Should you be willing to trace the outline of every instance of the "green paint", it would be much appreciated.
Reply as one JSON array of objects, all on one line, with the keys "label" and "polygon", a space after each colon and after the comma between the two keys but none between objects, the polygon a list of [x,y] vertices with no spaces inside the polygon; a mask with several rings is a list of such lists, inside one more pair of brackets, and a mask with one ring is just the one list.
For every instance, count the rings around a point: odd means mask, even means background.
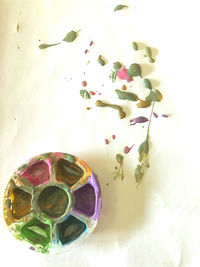
[{"label": "green paint", "polygon": [[128,75],[132,77],[134,77],[138,76],[142,77],[142,73],[141,66],[139,64],[135,63],[131,64],[128,70]]},{"label": "green paint", "polygon": [[82,98],[86,99],[90,99],[91,97],[88,91],[86,90],[80,90],[80,94],[82,97]]},{"label": "green paint", "polygon": [[29,165],[28,163],[21,165],[18,169],[18,171],[21,171],[27,168]]},{"label": "green paint", "polygon": [[155,61],[152,57],[152,53],[150,48],[148,47],[145,48],[145,52],[146,54],[145,55],[148,59],[150,63],[154,63]]},{"label": "green paint", "polygon": [[151,90],[152,88],[151,81],[150,83],[149,79],[144,79],[143,82],[143,86],[146,88]]},{"label": "green paint", "polygon": [[42,250],[43,253],[48,252],[48,248],[51,246],[50,241],[51,241],[50,234],[50,226],[41,222],[35,217],[29,222],[24,224],[21,228],[19,237],[26,240],[27,241],[34,245],[40,245],[43,247]]},{"label": "green paint", "polygon": [[109,186],[109,183],[106,183],[106,186]]},{"label": "green paint", "polygon": [[76,161],[76,160],[75,156],[68,154],[66,155],[65,156],[66,161],[67,160],[71,163],[75,163]]},{"label": "green paint", "polygon": [[40,49],[44,49],[54,46],[61,44],[62,43],[57,43],[53,44],[40,44],[39,47]]},{"label": "green paint", "polygon": [[113,81],[111,82],[115,82],[117,74],[117,70],[113,71],[112,69],[111,71],[111,75],[110,73],[109,78]]},{"label": "green paint", "polygon": [[132,46],[134,50],[138,50],[138,46],[136,42],[132,42]]},{"label": "green paint", "polygon": [[108,107],[113,108],[117,110],[118,110],[118,114],[121,120],[122,119],[126,117],[126,113],[123,111],[122,107],[121,107],[118,105],[113,104],[109,104],[105,103],[100,100],[97,100],[95,104],[96,104],[97,107]]},{"label": "green paint", "polygon": [[102,66],[104,66],[106,63],[103,57],[101,56],[103,55],[99,55],[97,59],[97,62]]},{"label": "green paint", "polygon": [[155,89],[153,90],[151,90],[149,94],[145,99],[146,101],[155,102],[153,101],[157,102],[160,102],[162,99],[163,98],[161,92],[159,90]]},{"label": "green paint", "polygon": [[37,226],[31,226],[29,227],[28,228],[28,229],[34,232],[39,235],[44,237],[45,238],[49,237],[47,235],[47,234],[44,229],[41,228]]},{"label": "green paint", "polygon": [[139,153],[139,157],[138,159],[140,163],[143,159],[144,157],[144,156],[148,154],[149,150],[149,142],[148,137],[139,147],[138,151]]},{"label": "green paint", "polygon": [[124,5],[120,5],[122,4],[118,5],[114,8],[114,12],[128,7],[129,6]]},{"label": "green paint", "polygon": [[138,96],[136,94],[128,92],[121,91],[117,89],[115,91],[117,94],[119,99],[123,100],[138,101]]},{"label": "green paint", "polygon": [[116,171],[113,172],[114,176],[113,178],[114,180],[119,179],[123,180],[124,178],[123,163],[124,157],[120,154],[116,154],[116,160],[119,164],[119,165]]},{"label": "green paint", "polygon": [[122,68],[122,64],[120,62],[117,62],[113,63],[113,68],[116,70],[118,70]]},{"label": "green paint", "polygon": [[68,32],[63,40],[63,41],[68,42],[73,42],[77,37],[77,33],[80,31],[76,32],[72,30],[73,31]]}]

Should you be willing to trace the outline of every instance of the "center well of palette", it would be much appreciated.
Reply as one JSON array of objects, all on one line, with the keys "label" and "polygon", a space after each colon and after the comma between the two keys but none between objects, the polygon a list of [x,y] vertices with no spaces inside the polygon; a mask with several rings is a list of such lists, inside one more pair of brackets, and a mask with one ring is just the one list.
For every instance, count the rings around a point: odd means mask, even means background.
[{"label": "center well of palette", "polygon": [[54,218],[58,218],[64,214],[68,206],[68,202],[69,202],[68,196],[65,191],[61,188],[56,186],[47,186],[40,194],[38,200],[38,204],[42,212],[46,214],[48,216]]}]

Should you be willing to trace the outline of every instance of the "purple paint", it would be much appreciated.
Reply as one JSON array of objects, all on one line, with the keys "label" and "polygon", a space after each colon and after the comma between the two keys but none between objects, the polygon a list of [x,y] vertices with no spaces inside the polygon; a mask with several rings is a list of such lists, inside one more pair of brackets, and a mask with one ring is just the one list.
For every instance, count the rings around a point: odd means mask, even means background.
[{"label": "purple paint", "polygon": [[31,184],[35,186],[37,186],[46,182],[50,180],[49,166],[46,162],[42,161],[41,161],[34,163],[31,165],[20,174],[25,177],[26,177]]},{"label": "purple paint", "polygon": [[98,181],[97,175],[95,175],[91,170],[91,176],[88,181],[93,187],[95,191],[95,211],[93,217],[93,218],[97,220],[99,216],[102,206],[102,198],[100,188]]},{"label": "purple paint", "polygon": [[76,210],[82,212],[86,215],[90,217],[94,214],[95,204],[95,193],[94,189],[90,184],[86,184],[74,192],[75,200],[76,200],[74,208]]},{"label": "purple paint", "polygon": [[99,216],[101,210],[102,204],[102,200],[101,193],[99,185],[97,178],[93,172],[91,172],[91,177],[89,177],[88,182],[87,184],[74,191],[75,200],[76,200],[73,210],[73,213],[79,215],[83,213],[87,216],[90,217],[92,216],[95,220],[97,220]]}]

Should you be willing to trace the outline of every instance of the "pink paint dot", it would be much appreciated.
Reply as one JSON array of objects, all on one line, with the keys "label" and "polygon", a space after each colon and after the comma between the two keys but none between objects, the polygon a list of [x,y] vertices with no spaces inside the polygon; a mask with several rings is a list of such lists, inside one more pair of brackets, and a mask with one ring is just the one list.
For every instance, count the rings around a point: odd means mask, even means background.
[{"label": "pink paint dot", "polygon": [[86,81],[82,81],[82,83],[81,83],[83,87],[86,87],[87,86],[87,82]]}]

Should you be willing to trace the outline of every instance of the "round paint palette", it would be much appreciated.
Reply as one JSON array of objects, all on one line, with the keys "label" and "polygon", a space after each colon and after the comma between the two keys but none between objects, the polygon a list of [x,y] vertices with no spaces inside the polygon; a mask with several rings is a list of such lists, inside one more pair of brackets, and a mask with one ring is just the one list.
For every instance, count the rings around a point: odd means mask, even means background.
[{"label": "round paint palette", "polygon": [[4,219],[9,229],[16,238],[28,245],[30,249],[44,253],[55,252],[59,252],[75,244],[92,232],[96,226],[102,203],[101,193],[97,178],[88,165],[76,157],[69,154],[61,153],[46,153],[32,158],[20,167],[12,176],[6,188],[4,196]]}]

